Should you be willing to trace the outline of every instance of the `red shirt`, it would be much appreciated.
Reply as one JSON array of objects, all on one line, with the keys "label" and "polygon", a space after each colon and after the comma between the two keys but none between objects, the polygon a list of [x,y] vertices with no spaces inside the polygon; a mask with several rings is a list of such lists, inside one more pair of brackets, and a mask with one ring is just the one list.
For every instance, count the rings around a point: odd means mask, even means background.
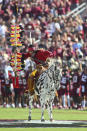
[{"label": "red shirt", "polygon": [[0,73],[0,75],[1,87],[4,87],[5,85],[5,79],[4,74]]},{"label": "red shirt", "polygon": [[79,0],[71,0],[72,4],[79,4]]},{"label": "red shirt", "polygon": [[64,88],[65,89],[69,83],[69,81],[68,76],[62,76],[61,80],[61,84],[62,88]]},{"label": "red shirt", "polygon": [[73,76],[72,83],[73,81],[73,87],[79,87],[80,83],[80,77],[78,73],[75,73]]},{"label": "red shirt", "polygon": [[15,88],[19,88],[19,78],[18,77],[14,77],[12,78],[13,82],[13,87]]},{"label": "red shirt", "polygon": [[87,84],[87,74],[84,73],[84,71],[81,75],[81,85],[82,85],[86,86]]},{"label": "red shirt", "polygon": [[22,78],[19,78],[18,81],[20,89],[21,88],[23,88],[23,85]]}]

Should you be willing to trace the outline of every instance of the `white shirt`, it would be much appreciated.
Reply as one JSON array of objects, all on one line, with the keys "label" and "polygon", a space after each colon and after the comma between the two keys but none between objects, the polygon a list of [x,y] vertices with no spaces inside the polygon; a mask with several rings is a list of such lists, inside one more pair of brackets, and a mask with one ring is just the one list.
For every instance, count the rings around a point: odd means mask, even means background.
[{"label": "white shirt", "polygon": [[36,69],[35,68],[35,62],[31,61],[33,60],[27,59],[23,62],[25,62],[25,66],[24,70],[25,68],[26,72],[31,65],[33,69],[32,70]]},{"label": "white shirt", "polygon": [[0,35],[3,37],[5,37],[5,34],[7,29],[5,25],[0,25]]},{"label": "white shirt", "polygon": [[0,0],[0,2],[1,4],[3,0]]},{"label": "white shirt", "polygon": [[12,76],[16,76],[15,75],[11,66],[10,65],[6,65],[5,68],[5,78],[8,79],[9,78],[8,71],[11,71]]},{"label": "white shirt", "polygon": [[56,29],[60,29],[60,27],[59,23],[55,23],[55,27]]}]

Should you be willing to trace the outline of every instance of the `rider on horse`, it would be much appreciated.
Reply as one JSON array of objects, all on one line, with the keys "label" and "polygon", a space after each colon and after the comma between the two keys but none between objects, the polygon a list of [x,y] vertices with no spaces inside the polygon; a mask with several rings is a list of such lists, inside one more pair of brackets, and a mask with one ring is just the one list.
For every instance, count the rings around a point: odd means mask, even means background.
[{"label": "rider on horse", "polygon": [[36,68],[30,75],[28,81],[29,91],[32,96],[34,93],[34,92],[35,78],[37,80],[40,74],[48,68],[48,58],[52,57],[52,53],[51,52],[44,49],[45,48],[41,48],[38,50],[34,50],[34,49],[31,45],[28,50],[29,52],[28,53],[24,53],[22,59],[23,60],[28,58],[29,56],[36,64]]}]

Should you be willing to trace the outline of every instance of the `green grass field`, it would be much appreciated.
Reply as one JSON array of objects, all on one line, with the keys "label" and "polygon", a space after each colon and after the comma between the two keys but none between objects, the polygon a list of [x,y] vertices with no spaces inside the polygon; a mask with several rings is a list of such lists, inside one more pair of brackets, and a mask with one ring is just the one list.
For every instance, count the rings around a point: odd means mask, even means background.
[{"label": "green grass field", "polygon": [[[53,114],[54,120],[87,120],[87,111],[83,111],[71,110],[63,110],[53,109]],[[28,117],[28,109],[18,108],[0,108],[0,119],[27,119]],[[4,128],[3,127],[3,131],[10,131],[8,130],[15,131],[19,131],[17,130],[26,131],[24,130],[29,131],[34,131],[32,130],[39,131],[53,131],[51,130],[56,131],[87,131],[87,128]],[[32,112],[32,119],[35,120],[40,120],[41,116],[41,110],[39,109],[33,109]],[[44,116],[46,120],[50,120],[49,119],[47,110],[45,110],[45,114]],[[0,131],[2,130],[2,129],[1,127]]]}]

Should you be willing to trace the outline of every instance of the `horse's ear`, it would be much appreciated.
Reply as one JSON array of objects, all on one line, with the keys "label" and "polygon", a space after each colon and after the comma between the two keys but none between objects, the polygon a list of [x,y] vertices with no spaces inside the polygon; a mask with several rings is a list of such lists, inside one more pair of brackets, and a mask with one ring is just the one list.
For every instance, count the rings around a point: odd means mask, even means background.
[{"label": "horse's ear", "polygon": [[47,57],[46,62],[50,62],[50,60],[52,59],[48,58]]}]

